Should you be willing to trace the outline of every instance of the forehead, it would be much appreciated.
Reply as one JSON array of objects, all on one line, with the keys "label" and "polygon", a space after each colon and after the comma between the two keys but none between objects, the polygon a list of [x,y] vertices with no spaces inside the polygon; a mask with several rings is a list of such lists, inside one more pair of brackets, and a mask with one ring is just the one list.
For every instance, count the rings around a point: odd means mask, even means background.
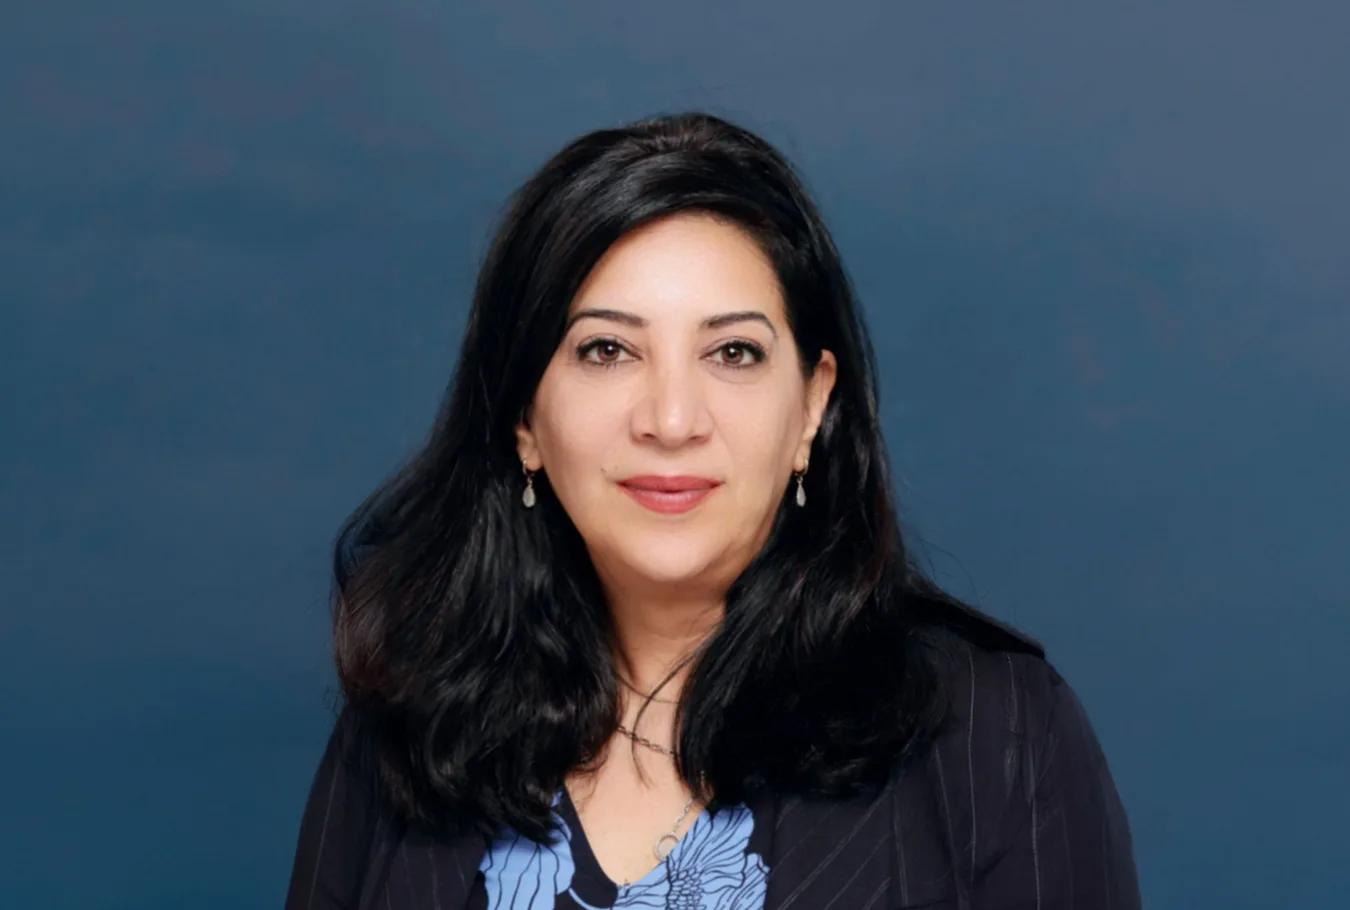
[{"label": "forehead", "polygon": [[625,310],[650,319],[685,315],[700,318],[716,312],[758,308],[777,321],[783,315],[783,301],[776,272],[760,245],[741,227],[702,213],[690,213],[666,217],[630,232],[610,247],[596,264],[572,301],[570,310],[598,306]]}]

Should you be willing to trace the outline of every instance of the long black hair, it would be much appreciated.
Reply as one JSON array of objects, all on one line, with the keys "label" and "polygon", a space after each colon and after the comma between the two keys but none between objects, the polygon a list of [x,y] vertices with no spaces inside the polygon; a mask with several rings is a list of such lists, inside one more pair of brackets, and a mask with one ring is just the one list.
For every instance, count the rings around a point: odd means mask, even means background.
[{"label": "long black hair", "polygon": [[683,211],[711,215],[743,229],[760,244],[777,273],[804,375],[828,348],[837,358],[837,380],[812,447],[805,508],[783,501],[765,545],[727,592],[725,617],[694,655],[678,713],[679,770],[688,784],[711,798],[713,810],[763,792],[821,796],[850,794],[882,783],[893,767],[927,743],[944,716],[943,688],[922,634],[935,618],[970,617],[915,567],[899,532],[878,416],[874,357],[841,259],[812,201],[786,160],[758,136],[714,116],[690,112],[585,134],[567,145],[516,193],[481,267],[456,373],[425,446],[349,518],[338,537],[333,640],[342,691],[377,762],[381,786],[406,820],[438,829],[495,833],[506,825],[535,840],[549,836],[551,802],[567,771],[595,763],[619,722],[610,622],[603,593],[579,534],[539,473],[535,509],[521,507],[523,480],[514,431],[564,333],[569,303],[596,262],[616,240],[641,225]]}]

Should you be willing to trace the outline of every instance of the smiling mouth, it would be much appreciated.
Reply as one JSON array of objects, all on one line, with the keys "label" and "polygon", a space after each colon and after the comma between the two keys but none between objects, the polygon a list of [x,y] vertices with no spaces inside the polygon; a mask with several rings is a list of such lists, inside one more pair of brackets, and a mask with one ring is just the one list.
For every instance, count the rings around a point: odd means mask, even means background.
[{"label": "smiling mouth", "polygon": [[707,478],[688,476],[667,476],[647,475],[627,478],[619,482],[618,486],[639,504],[652,511],[665,514],[674,514],[687,511],[698,505],[719,486],[720,482]]}]

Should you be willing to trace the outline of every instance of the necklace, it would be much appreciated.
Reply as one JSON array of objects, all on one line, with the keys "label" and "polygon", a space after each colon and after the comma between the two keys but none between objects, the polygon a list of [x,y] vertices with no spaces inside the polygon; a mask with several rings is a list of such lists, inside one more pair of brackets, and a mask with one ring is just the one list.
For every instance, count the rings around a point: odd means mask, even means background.
[{"label": "necklace", "polygon": [[[659,836],[653,845],[652,852],[658,863],[664,863],[680,840],[679,829],[689,813],[693,805],[695,797],[692,792],[669,830]],[[631,885],[631,880],[624,880],[620,884],[624,887]],[[705,777],[700,775],[700,783],[706,781]]]},{"label": "necklace", "polygon": [[678,831],[692,807],[694,800],[694,796],[692,792],[671,828],[657,839],[653,846],[653,853],[658,862],[664,862],[679,840]]},{"label": "necklace", "polygon": [[[653,845],[652,852],[658,862],[664,862],[679,841],[679,828],[686,818],[692,807],[695,798],[692,792],[669,830],[660,835]],[[636,743],[670,757],[678,760],[678,752],[639,735],[620,723],[616,729]],[[700,774],[700,783],[706,782],[706,777]],[[620,884],[626,887],[632,883],[626,880]]]},{"label": "necklace", "polygon": [[672,758],[678,760],[678,755],[675,749],[667,747],[641,736],[623,725],[619,724],[616,729],[636,743]]}]

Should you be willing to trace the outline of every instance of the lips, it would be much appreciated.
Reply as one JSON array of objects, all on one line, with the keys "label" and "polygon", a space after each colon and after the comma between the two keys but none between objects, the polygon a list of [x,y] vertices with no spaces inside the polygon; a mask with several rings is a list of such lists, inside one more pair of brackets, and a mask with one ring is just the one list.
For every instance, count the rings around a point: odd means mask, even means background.
[{"label": "lips", "polygon": [[639,504],[652,511],[667,514],[674,514],[687,511],[698,505],[719,486],[720,482],[709,478],[685,475],[641,475],[627,478],[619,482],[619,487]]}]

